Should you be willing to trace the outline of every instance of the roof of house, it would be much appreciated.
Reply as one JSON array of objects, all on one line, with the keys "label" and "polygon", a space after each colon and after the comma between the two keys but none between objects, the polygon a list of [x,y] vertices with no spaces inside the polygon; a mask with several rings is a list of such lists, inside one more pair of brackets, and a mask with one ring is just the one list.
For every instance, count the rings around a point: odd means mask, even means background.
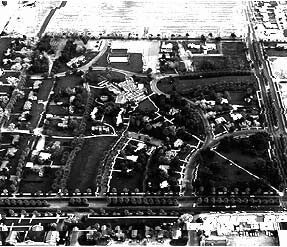
[{"label": "roof of house", "polygon": [[109,56],[109,62],[112,63],[127,63],[128,61],[128,56]]},{"label": "roof of house", "polygon": [[112,53],[118,54],[117,53],[123,54],[127,54],[128,50],[129,49],[113,49],[112,47]]}]

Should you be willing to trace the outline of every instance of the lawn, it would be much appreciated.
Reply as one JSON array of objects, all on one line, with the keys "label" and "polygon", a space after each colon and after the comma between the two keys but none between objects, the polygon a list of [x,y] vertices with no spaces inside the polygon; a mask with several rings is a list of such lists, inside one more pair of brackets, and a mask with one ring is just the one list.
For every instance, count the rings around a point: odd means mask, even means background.
[{"label": "lawn", "polygon": [[129,177],[122,177],[119,171],[113,171],[112,176],[112,178],[110,182],[110,188],[115,188],[119,191],[123,191],[124,188],[126,188],[130,191],[134,191],[135,188],[138,188],[140,192],[143,191],[143,179],[144,181],[143,173],[140,171],[135,172]]},{"label": "lawn", "polygon": [[51,105],[49,104],[47,108],[47,113],[50,114],[56,115],[59,116],[68,116],[69,112],[67,107],[63,107],[62,105]]},{"label": "lawn", "polygon": [[283,57],[287,57],[287,50],[278,50],[271,48],[265,48],[265,50],[268,56]]},{"label": "lawn", "polygon": [[99,167],[100,163],[104,158],[104,153],[109,150],[116,139],[116,137],[101,137],[97,138],[86,139],[86,140],[82,149],[74,160],[70,174],[68,182],[68,189],[73,190],[76,188],[78,188],[83,191],[87,189],[87,188],[96,189],[96,181]]},{"label": "lawn", "polygon": [[107,58],[110,51],[109,47],[108,49],[93,65],[95,66],[106,67],[108,66],[108,63]]},{"label": "lawn", "polygon": [[132,72],[141,73],[143,68],[142,54],[140,53],[130,53],[129,56],[129,62],[127,63],[113,63],[112,62],[111,67],[128,71]]},{"label": "lawn", "polygon": [[[90,85],[95,86],[97,86],[99,82],[106,80],[107,80],[107,72],[105,71],[96,70],[92,71],[88,71],[87,78],[88,81]],[[121,73],[113,71],[109,72],[109,73],[111,76],[111,80],[113,81],[120,82],[125,80],[125,75]]]},{"label": "lawn", "polygon": [[48,98],[50,92],[51,92],[53,85],[53,80],[49,79],[44,79],[46,80],[43,80],[41,85],[40,86],[37,94],[38,100],[42,100],[46,101]]},{"label": "lawn", "polygon": [[40,190],[43,192],[48,192],[51,190],[51,186],[55,177],[55,171],[58,169],[53,169],[49,168],[45,170],[48,172],[44,172],[44,176],[43,177],[39,177],[37,173],[31,173],[30,169],[24,170],[23,176],[19,187],[19,192],[34,193]]},{"label": "lawn", "polygon": [[13,90],[13,88],[11,86],[1,85],[0,88],[1,95],[4,95],[4,93],[8,94],[9,96]]},{"label": "lawn", "polygon": [[247,59],[245,52],[246,46],[244,42],[241,42],[235,41],[233,42],[222,42],[222,52],[224,56],[228,58],[228,67],[235,68],[240,68],[249,69],[249,67]]},{"label": "lawn", "polygon": [[58,91],[60,89],[66,89],[68,87],[72,88],[78,86],[82,85],[81,82],[82,78],[80,76],[74,75],[66,75],[68,76],[58,78],[56,82],[56,86],[55,91]]},{"label": "lawn", "polygon": [[42,113],[44,109],[44,105],[42,104],[38,104],[35,102],[33,102],[32,107],[31,114],[32,116],[30,127],[32,129],[36,128],[40,119],[40,113]]},{"label": "lawn", "polygon": [[152,102],[148,99],[145,100],[141,102],[140,103],[138,107],[138,110],[146,112],[146,111],[151,112],[156,112],[157,110],[157,109]]},{"label": "lawn", "polygon": [[14,77],[19,78],[20,74],[19,72],[5,72],[5,74],[0,77],[0,81],[4,83],[5,84],[7,83],[7,79],[6,78],[10,77]]},{"label": "lawn", "polygon": [[[178,93],[186,93],[200,86],[201,87],[208,86],[212,84],[219,83],[230,83],[231,88],[232,87],[232,83],[238,83],[236,82],[246,83],[250,83],[251,81],[255,81],[254,77],[252,76],[224,76],[220,77],[214,77],[190,79],[186,79],[183,77],[176,77],[174,78],[175,80],[174,84]],[[158,84],[158,88],[162,91],[166,93],[168,93],[172,92],[172,85],[169,81],[169,79],[161,79]]]},{"label": "lawn", "polygon": [[2,64],[3,55],[3,51],[4,53],[9,47],[12,40],[12,38],[0,38],[0,64]]},{"label": "lawn", "polygon": [[229,92],[231,99],[230,103],[234,105],[243,105],[245,104],[244,99],[245,94],[246,96],[246,92],[240,91],[229,91]]}]

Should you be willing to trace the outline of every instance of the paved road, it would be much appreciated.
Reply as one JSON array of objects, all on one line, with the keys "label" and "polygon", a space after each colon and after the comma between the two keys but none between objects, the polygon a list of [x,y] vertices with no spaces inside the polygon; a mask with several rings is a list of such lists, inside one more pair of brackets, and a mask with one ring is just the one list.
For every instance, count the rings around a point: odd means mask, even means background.
[{"label": "paved road", "polygon": [[[254,72],[258,80],[264,106],[266,119],[269,131],[269,132],[273,137],[275,148],[274,152],[275,152],[283,179],[285,179],[285,185],[286,183],[286,168],[282,162],[282,154],[280,151],[281,144],[280,141],[280,135],[286,135],[285,119],[283,113],[283,109],[282,102],[276,88],[275,83],[270,75],[271,74],[270,67],[265,59],[264,60],[263,48],[257,38],[255,29],[251,20],[252,18],[252,6],[247,9],[246,15],[249,21],[249,27],[247,39],[247,43],[249,50],[251,60],[252,59],[254,66]],[[274,114],[276,115],[276,119],[274,121]]]}]

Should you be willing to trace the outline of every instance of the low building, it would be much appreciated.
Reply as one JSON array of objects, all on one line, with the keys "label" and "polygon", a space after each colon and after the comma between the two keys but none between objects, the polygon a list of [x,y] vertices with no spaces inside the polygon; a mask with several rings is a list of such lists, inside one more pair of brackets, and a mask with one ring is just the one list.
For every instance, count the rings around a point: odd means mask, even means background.
[{"label": "low building", "polygon": [[129,55],[127,54],[109,54],[107,59],[109,63],[129,63]]},{"label": "low building", "polygon": [[168,53],[172,52],[173,46],[173,45],[174,44],[170,43],[163,42],[161,46],[160,51],[163,53]]}]

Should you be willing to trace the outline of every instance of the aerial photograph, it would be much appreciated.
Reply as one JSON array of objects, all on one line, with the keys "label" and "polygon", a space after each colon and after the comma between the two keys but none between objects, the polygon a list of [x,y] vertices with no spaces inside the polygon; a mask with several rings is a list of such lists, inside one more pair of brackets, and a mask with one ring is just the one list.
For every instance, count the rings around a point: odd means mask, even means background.
[{"label": "aerial photograph", "polygon": [[287,0],[39,0],[0,0],[0,245],[7,246],[243,246],[287,246]]}]

